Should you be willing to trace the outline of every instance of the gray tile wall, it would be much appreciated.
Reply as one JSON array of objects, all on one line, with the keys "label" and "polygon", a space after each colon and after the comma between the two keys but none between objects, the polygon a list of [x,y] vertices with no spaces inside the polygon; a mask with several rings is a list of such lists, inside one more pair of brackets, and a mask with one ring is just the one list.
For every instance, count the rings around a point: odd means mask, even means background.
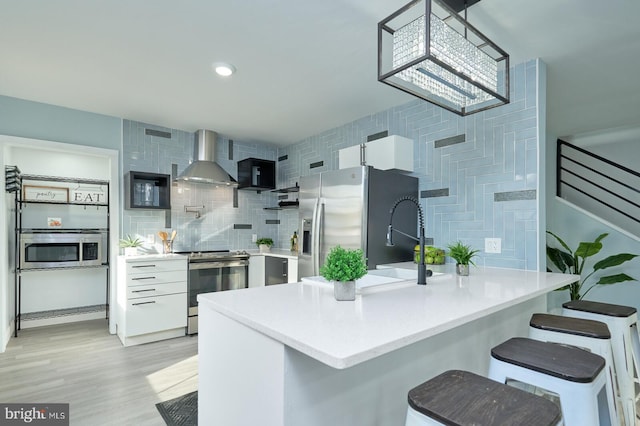
[{"label": "gray tile wall", "polygon": [[[511,104],[466,117],[460,117],[423,101],[418,100],[369,116],[305,139],[294,145],[278,149],[278,157],[286,155],[288,160],[278,162],[278,186],[294,185],[300,176],[338,168],[338,149],[365,142],[369,135],[387,130],[391,133],[414,139],[414,174],[420,178],[420,191],[448,196],[420,198],[426,217],[427,236],[434,238],[434,244],[443,247],[457,239],[484,251],[484,237],[498,237],[502,239],[502,254],[481,254],[475,264],[501,267],[537,269],[537,213],[536,196],[538,172],[537,107],[537,86],[536,61],[531,61],[512,68]],[[296,211],[281,211],[280,215],[279,240],[286,240],[298,227]],[[324,167],[310,169],[309,164],[324,160]]]},{"label": "gray tile wall", "polygon": [[[277,204],[276,193],[238,190],[238,208],[233,207],[233,190],[204,184],[176,183],[171,188],[171,228],[165,228],[165,211],[125,209],[123,215],[122,235],[133,234],[145,239],[144,250],[151,252],[161,252],[162,248],[156,232],[177,229],[177,236],[173,246],[175,251],[255,248],[251,240],[252,233],[262,237],[271,237],[277,242],[277,222],[277,212],[264,210],[264,206]],[[183,171],[193,158],[194,133],[142,123],[123,120],[123,169],[126,174],[129,170],[171,174],[173,164],[177,165],[178,172]],[[236,179],[237,175],[237,161],[251,157],[276,160],[276,147],[261,144],[233,141],[232,161],[229,157],[229,139],[223,135],[219,135],[217,146],[217,162]],[[171,133],[171,139],[144,134],[146,128]],[[185,212],[184,206],[204,206],[201,217],[197,219],[195,213]],[[250,225],[250,229],[235,229],[236,224]]]}]

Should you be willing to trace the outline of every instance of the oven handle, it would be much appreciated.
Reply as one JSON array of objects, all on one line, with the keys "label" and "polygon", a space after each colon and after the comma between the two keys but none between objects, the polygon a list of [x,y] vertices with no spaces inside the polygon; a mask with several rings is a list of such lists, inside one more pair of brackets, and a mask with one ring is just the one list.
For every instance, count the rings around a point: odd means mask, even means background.
[{"label": "oven handle", "polygon": [[213,262],[195,262],[189,264],[189,270],[206,269],[211,269],[229,267],[234,267],[249,266],[249,260],[233,260],[235,261]]}]

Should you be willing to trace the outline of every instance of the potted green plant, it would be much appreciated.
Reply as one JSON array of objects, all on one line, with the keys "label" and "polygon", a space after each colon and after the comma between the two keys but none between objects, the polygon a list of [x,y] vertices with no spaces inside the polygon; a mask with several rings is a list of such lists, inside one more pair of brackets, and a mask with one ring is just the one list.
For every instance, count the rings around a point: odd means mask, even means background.
[{"label": "potted green plant", "polygon": [[137,255],[138,247],[142,246],[142,241],[138,238],[131,237],[131,235],[127,234],[126,238],[120,239],[119,246],[124,249],[124,255],[127,256]]},{"label": "potted green plant", "polygon": [[[550,231],[545,231],[554,238],[566,251],[551,246],[547,244],[546,249],[547,257],[560,272],[578,275],[582,276],[579,280],[557,290],[569,290],[571,300],[580,300],[592,289],[598,285],[609,285],[627,281],[635,281],[636,279],[624,273],[604,276],[600,276],[598,281],[581,294],[582,288],[586,281],[598,271],[620,265],[638,256],[637,254],[622,253],[609,256],[595,263],[592,271],[583,277],[583,273],[586,259],[591,257],[599,253],[603,246],[601,241],[609,234],[607,232],[600,235],[592,242],[580,242],[577,248],[573,252],[569,247],[560,237]],[[548,272],[553,272],[551,269],[547,267]]]},{"label": "potted green plant", "polygon": [[448,256],[452,258],[456,261],[456,272],[458,275],[467,276],[469,275],[469,264],[476,265],[471,259],[476,256],[479,250],[475,249],[472,249],[470,245],[466,245],[460,241],[448,245]]},{"label": "potted green plant", "polygon": [[363,276],[367,273],[367,269],[366,260],[361,249],[345,249],[340,246],[336,246],[331,249],[324,264],[320,269],[320,273],[325,279],[334,283],[334,298],[339,301],[348,300],[355,300],[355,281]]},{"label": "potted green plant", "polygon": [[259,238],[256,240],[256,244],[259,248],[260,252],[269,252],[271,247],[274,243],[272,239],[270,238]]}]

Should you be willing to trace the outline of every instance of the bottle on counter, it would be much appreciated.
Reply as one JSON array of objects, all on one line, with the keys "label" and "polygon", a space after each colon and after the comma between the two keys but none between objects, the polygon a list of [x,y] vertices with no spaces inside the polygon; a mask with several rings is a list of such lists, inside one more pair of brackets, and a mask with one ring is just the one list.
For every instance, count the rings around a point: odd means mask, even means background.
[{"label": "bottle on counter", "polygon": [[293,252],[297,252],[298,250],[298,240],[297,231],[294,231],[294,233],[292,237],[291,238],[291,251]]}]

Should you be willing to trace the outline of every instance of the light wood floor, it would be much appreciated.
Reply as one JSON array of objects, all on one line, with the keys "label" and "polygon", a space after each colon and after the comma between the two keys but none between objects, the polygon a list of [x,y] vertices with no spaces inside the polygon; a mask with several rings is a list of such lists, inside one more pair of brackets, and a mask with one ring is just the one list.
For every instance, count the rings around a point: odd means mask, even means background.
[{"label": "light wood floor", "polygon": [[108,333],[106,320],[89,321],[21,330],[19,338],[12,338],[5,353],[0,353],[0,403],[70,403],[70,422],[71,426],[128,425],[165,425],[154,404],[197,390],[197,336],[189,336],[136,346],[123,347],[117,337]]}]

